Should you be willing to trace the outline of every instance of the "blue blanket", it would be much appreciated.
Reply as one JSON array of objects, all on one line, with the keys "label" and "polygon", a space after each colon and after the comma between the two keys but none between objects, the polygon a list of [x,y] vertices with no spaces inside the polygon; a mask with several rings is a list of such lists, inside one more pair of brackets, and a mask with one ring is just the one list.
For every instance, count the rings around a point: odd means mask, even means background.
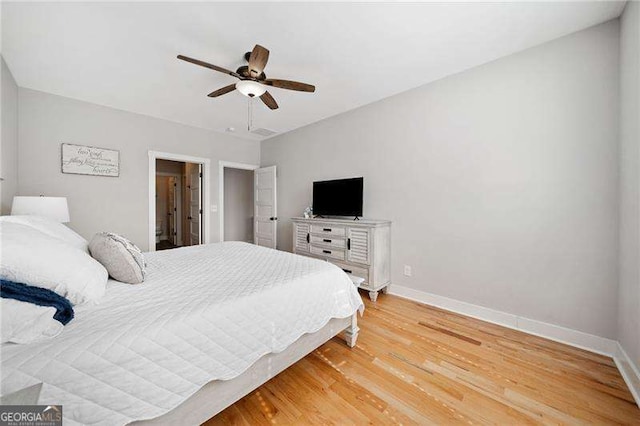
[{"label": "blue blanket", "polygon": [[0,279],[0,297],[5,298],[14,299],[20,301],[48,307],[54,307],[56,311],[53,318],[65,325],[74,318],[74,312],[73,307],[69,300],[59,295],[53,291],[46,289]]}]

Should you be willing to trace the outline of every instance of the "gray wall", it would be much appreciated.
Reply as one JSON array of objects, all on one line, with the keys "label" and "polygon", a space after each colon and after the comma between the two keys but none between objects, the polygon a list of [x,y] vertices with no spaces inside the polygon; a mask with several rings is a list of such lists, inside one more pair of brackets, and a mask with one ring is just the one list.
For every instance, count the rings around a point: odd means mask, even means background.
[{"label": "gray wall", "polygon": [[224,241],[240,241],[253,242],[253,213],[254,205],[253,201],[254,175],[253,171],[230,168],[224,168]]},{"label": "gray wall", "polygon": [[636,368],[640,369],[640,4],[636,2],[628,2],[621,20],[621,68],[620,91],[621,95],[620,150],[621,213],[620,228],[620,275],[618,340],[627,353],[635,363]]},{"label": "gray wall", "polygon": [[[210,158],[212,167],[210,194],[211,203],[218,204],[218,161],[222,160],[249,163],[259,163],[259,143],[235,138],[231,136],[113,109],[41,92],[19,88],[19,193],[25,195],[68,196],[71,218],[70,226],[86,238],[100,231],[111,231],[125,235],[146,251],[148,244],[148,150],[154,150]],[[116,149],[120,151],[120,177],[116,178],[62,174],[60,170],[61,151],[60,146],[62,142]],[[219,241],[219,230],[217,213],[211,213],[211,241]]]},{"label": "gray wall", "polygon": [[3,58],[0,57],[1,91],[0,95],[1,99],[0,116],[1,116],[0,149],[0,177],[4,179],[0,184],[0,214],[9,214],[13,197],[16,193],[18,184],[18,174],[17,170],[18,156],[18,87],[12,75]]},{"label": "gray wall", "polygon": [[[619,24],[616,20],[548,43],[263,142],[261,154],[261,165],[278,165],[278,244],[281,249],[291,250],[291,216],[299,216],[311,200],[312,181],[353,176],[365,176],[365,217],[392,220],[392,283],[611,338],[616,338],[618,222],[618,68]],[[403,276],[403,264],[413,266],[413,277]]]}]

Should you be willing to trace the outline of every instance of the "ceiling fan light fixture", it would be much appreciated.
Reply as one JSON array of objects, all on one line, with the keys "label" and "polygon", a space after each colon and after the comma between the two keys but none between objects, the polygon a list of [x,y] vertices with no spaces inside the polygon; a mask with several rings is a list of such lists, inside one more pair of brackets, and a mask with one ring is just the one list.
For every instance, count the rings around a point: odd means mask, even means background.
[{"label": "ceiling fan light fixture", "polygon": [[251,80],[242,80],[237,82],[235,86],[238,91],[244,95],[248,97],[258,97],[266,92],[266,88],[261,84]]}]

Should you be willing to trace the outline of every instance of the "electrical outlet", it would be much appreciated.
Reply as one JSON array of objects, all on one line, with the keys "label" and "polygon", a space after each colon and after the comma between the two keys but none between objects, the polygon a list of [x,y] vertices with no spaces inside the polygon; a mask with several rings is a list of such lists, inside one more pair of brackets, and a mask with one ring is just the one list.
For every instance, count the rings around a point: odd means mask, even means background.
[{"label": "electrical outlet", "polygon": [[409,277],[412,276],[412,270],[411,266],[407,265],[404,265],[404,275]]}]

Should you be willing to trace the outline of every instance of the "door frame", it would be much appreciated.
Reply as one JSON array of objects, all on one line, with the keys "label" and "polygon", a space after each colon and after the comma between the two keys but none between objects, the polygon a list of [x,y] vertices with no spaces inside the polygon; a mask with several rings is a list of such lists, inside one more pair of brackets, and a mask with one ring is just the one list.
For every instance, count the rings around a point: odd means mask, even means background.
[{"label": "door frame", "polygon": [[156,214],[155,201],[155,192],[156,160],[161,159],[189,163],[202,164],[202,180],[204,187],[202,202],[202,223],[203,233],[202,237],[203,244],[210,243],[210,173],[211,161],[209,158],[190,156],[188,155],[148,150],[149,162],[149,180],[148,203],[149,214],[148,221],[148,228],[149,244],[148,251],[155,251],[155,218]]},{"label": "door frame", "polygon": [[[219,238],[220,242],[224,242],[224,169],[228,168],[246,170],[251,170],[253,171],[261,167],[258,165],[225,161],[219,161]],[[255,189],[255,183],[254,185],[254,191]]]}]

